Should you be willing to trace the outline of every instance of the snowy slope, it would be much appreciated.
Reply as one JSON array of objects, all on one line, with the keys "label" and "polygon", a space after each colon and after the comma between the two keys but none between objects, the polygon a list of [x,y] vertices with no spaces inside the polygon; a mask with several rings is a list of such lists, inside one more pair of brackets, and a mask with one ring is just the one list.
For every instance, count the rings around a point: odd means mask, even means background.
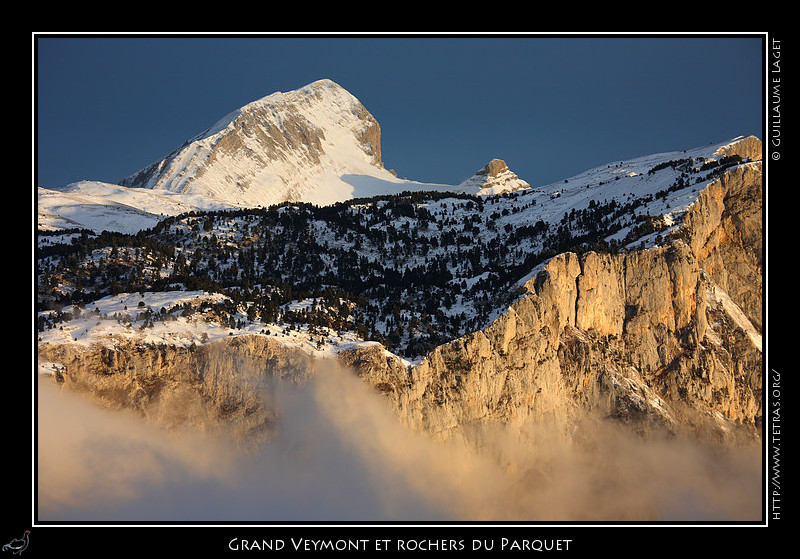
[{"label": "snowy slope", "polygon": [[92,230],[99,233],[104,230],[125,233],[134,233],[153,226],[165,217],[193,211],[224,209],[226,205],[199,196],[144,189],[134,189],[96,181],[81,181],[56,189],[37,188],[37,209],[38,229],[45,231],[76,228]]},{"label": "snowy slope", "polygon": [[[165,292],[124,293],[99,299],[80,308],[76,306],[63,309],[72,315],[61,322],[59,327],[39,332],[39,344],[60,344],[67,343],[90,347],[99,345],[113,347],[129,342],[144,344],[190,347],[233,336],[254,335],[269,335],[282,344],[305,352],[314,357],[328,357],[349,349],[379,345],[375,342],[361,340],[352,332],[338,332],[328,329],[319,329],[313,332],[307,327],[293,328],[285,324],[254,322],[247,323],[241,328],[232,328],[202,313],[183,316],[180,309],[187,305],[197,308],[204,304],[214,305],[225,302],[228,298],[222,295],[200,291],[171,291]],[[39,362],[38,374],[51,374],[64,366],[56,363]],[[43,311],[38,316],[47,317],[54,315],[53,311]],[[245,323],[246,314],[242,313],[236,316]]]},{"label": "snowy slope", "polygon": [[[567,212],[584,210],[592,203],[615,201],[621,203],[641,201],[636,213],[642,215],[661,216],[668,226],[677,226],[681,217],[696,200],[700,192],[714,177],[714,168],[704,172],[700,171],[704,163],[720,161],[728,152],[728,148],[748,139],[742,137],[735,138],[691,149],[647,155],[623,161],[617,161],[593,168],[559,182],[531,188],[525,195],[533,196],[537,203],[525,218],[529,221],[540,219],[547,223],[557,223]],[[667,192],[683,176],[687,178],[686,186]],[[671,162],[685,162],[693,159],[693,164],[683,163],[683,169],[694,169],[689,172],[667,164]],[[625,227],[612,237],[619,240],[624,238],[630,227]],[[653,239],[646,239],[646,245],[653,245]]]}]

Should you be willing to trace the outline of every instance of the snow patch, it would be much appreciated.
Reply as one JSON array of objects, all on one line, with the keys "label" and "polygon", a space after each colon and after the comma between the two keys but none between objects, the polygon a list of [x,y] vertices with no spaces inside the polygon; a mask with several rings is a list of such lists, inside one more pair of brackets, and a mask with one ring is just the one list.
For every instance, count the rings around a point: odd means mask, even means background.
[{"label": "snow patch", "polygon": [[762,352],[762,336],[747,317],[740,307],[730,299],[729,295],[718,286],[714,284],[707,292],[707,300],[709,304],[721,305],[724,310],[736,324],[740,328],[746,333],[755,347]]}]

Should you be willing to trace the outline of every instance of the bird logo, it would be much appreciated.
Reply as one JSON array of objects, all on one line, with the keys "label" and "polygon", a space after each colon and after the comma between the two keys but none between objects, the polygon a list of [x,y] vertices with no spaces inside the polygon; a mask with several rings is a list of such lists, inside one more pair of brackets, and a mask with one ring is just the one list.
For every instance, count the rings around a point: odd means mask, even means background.
[{"label": "bird logo", "polygon": [[20,555],[28,546],[29,542],[29,537],[30,531],[26,530],[22,538],[16,538],[11,541],[3,546],[3,551],[10,551],[14,554]]}]

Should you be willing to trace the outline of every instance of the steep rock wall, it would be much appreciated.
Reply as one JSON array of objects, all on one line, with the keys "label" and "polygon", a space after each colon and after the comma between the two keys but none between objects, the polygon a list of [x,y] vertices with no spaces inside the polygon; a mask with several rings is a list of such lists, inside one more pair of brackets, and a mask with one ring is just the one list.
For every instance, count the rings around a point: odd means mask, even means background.
[{"label": "steep rock wall", "polygon": [[[736,167],[706,188],[686,216],[680,238],[666,246],[620,254],[566,253],[555,257],[524,287],[527,293],[490,327],[437,348],[410,371],[365,355],[370,349],[345,357],[367,383],[380,387],[409,427],[443,440],[456,435],[479,443],[487,426],[520,428],[533,425],[570,439],[581,421],[611,419],[642,433],[687,434],[727,441],[759,437],[761,417],[762,363],[760,340],[762,299],[761,166],[759,162]],[[727,305],[716,295],[726,294]]]},{"label": "steep rock wall", "polygon": [[722,309],[707,304],[708,292],[715,287],[680,240],[671,246],[627,255],[565,254],[553,259],[534,281],[533,290],[488,328],[439,347],[410,371],[361,354],[348,361],[368,383],[381,387],[407,425],[443,440],[456,435],[469,439],[480,436],[486,425],[498,427],[536,425],[569,438],[578,424],[587,418],[623,422],[640,433],[691,433],[726,438],[735,430],[756,436],[761,414],[761,354],[746,334]]},{"label": "steep rock wall", "polygon": [[703,190],[695,203],[687,213],[684,223],[684,237],[699,261],[699,265],[746,313],[750,321],[760,329],[763,325],[762,289],[764,248],[763,239],[763,212],[762,163],[754,162],[731,169]]},{"label": "steep rock wall", "polygon": [[198,346],[143,345],[125,341],[106,345],[85,346],[73,344],[39,345],[39,361],[58,363],[61,368],[55,375],[55,380],[66,389],[82,393],[104,407],[115,409],[128,408],[167,428],[189,427],[203,431],[224,432],[243,442],[267,440],[277,421],[273,397],[274,380],[281,380],[300,384],[314,372],[309,355],[265,336],[238,336]]}]

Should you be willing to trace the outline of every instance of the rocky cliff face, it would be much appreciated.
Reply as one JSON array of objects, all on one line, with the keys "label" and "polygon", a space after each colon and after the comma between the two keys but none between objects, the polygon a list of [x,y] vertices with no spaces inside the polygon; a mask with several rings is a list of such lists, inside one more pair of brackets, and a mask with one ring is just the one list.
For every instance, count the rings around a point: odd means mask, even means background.
[{"label": "rocky cliff face", "polygon": [[704,189],[685,218],[683,231],[688,245],[699,261],[699,265],[742,309],[753,324],[760,330],[763,324],[762,286],[763,240],[762,202],[763,196],[761,163],[755,163],[734,168]]},{"label": "rocky cliff face", "polygon": [[758,438],[762,412],[761,298],[762,254],[761,221],[761,164],[757,162],[736,168],[706,189],[686,217],[681,236],[665,246],[622,254],[566,253],[553,258],[525,287],[525,295],[490,327],[434,349],[421,363],[409,371],[365,350],[346,359],[366,381],[385,393],[409,428],[424,431],[441,440],[456,436],[480,443],[487,426],[504,427],[546,426],[567,439],[575,438],[577,426],[584,422],[613,420],[642,433],[680,434],[725,441]]},{"label": "rocky cliff face", "polygon": [[687,434],[729,441],[738,436],[756,437],[761,417],[761,351],[749,334],[755,330],[732,317],[733,311],[714,295],[720,289],[701,268],[686,244],[679,240],[670,246],[627,255],[565,254],[551,260],[542,272],[528,284],[529,292],[489,328],[437,348],[410,372],[377,356],[354,354],[349,361],[366,381],[385,393],[408,426],[444,440],[454,436],[480,439],[487,426],[520,428],[536,425],[571,439],[581,421],[614,420],[642,433]]},{"label": "rocky cliff face", "polygon": [[187,427],[205,432],[226,434],[244,443],[263,442],[270,437],[277,420],[273,398],[275,382],[303,383],[313,372],[313,365],[307,353],[292,349],[266,336],[241,336],[203,345],[189,347],[160,345],[156,346],[122,342],[109,345],[87,347],[71,344],[39,346],[39,360],[57,363],[62,367],[54,374],[55,381],[66,389],[82,393],[102,406],[111,409],[129,409],[168,429]]}]

